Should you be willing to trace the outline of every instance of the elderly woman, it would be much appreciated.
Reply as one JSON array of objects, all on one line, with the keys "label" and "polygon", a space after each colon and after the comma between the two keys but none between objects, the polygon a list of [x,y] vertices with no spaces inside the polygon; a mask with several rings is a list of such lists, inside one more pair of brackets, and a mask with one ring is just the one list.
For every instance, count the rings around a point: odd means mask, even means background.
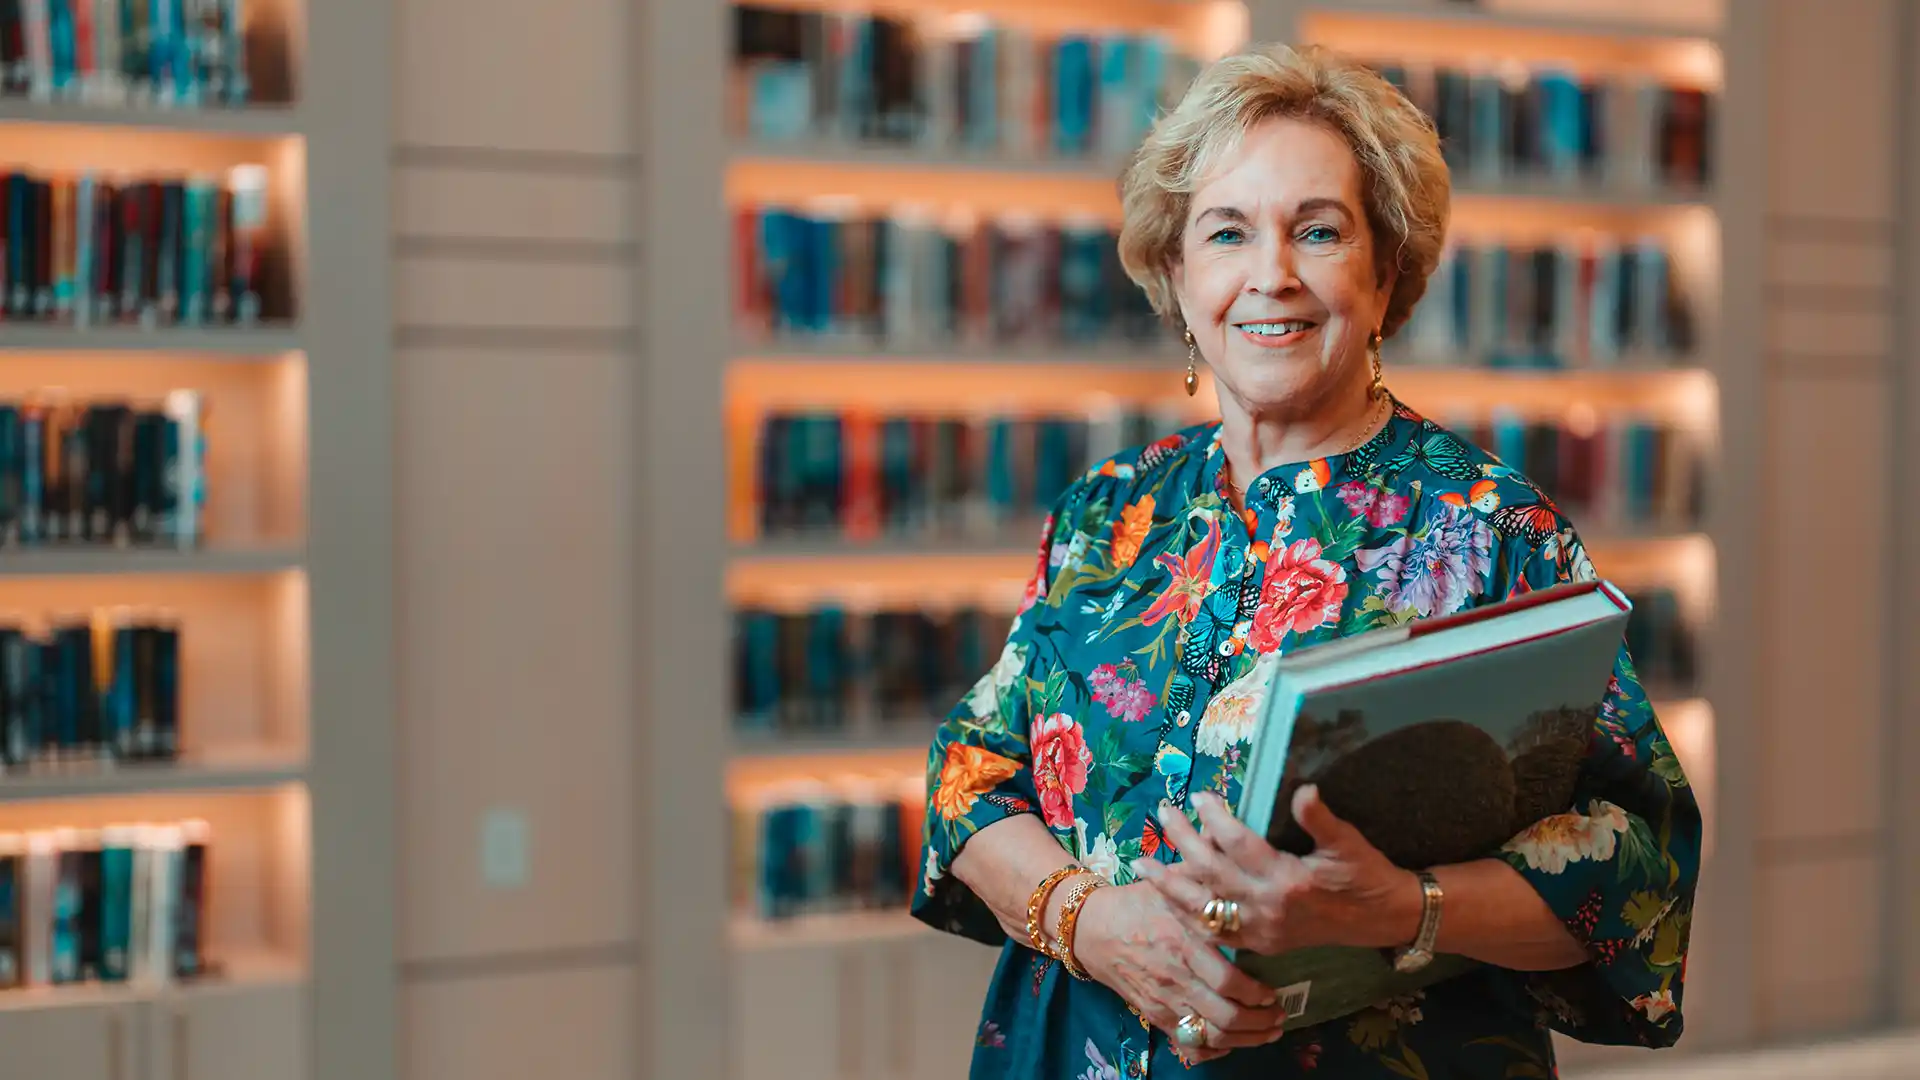
[{"label": "elderly woman", "polygon": [[[1290,651],[1385,624],[1442,615],[1593,573],[1578,535],[1532,482],[1398,401],[1383,383],[1379,343],[1404,325],[1441,253],[1449,211],[1449,179],[1432,126],[1402,95],[1366,68],[1326,52],[1267,47],[1214,62],[1152,131],[1125,176],[1121,258],[1160,313],[1183,328],[1189,394],[1203,362],[1216,379],[1221,417],[1100,463],[1063,495],[1051,514],[1027,594],[999,661],[941,727],[930,749],[928,827],[913,912],[933,927],[1004,947],[977,1032],[973,1076],[1054,1080],[1197,1074],[1217,1078],[1501,1078],[1554,1075],[1551,1029],[1585,1041],[1663,1046],[1677,1040],[1701,826],[1696,804],[1622,647],[1572,804],[1476,862],[1435,867],[1396,867],[1305,787],[1289,809],[1316,844],[1305,858],[1277,851],[1234,819],[1250,730],[1208,702],[1270,650]],[[1289,1030],[1274,994],[1223,959],[1223,944],[1270,952],[1315,945],[1373,946],[1419,964],[1417,943],[1479,961],[1465,974],[1317,1027]],[[1239,904],[1237,933],[1207,915],[1215,896]]]}]

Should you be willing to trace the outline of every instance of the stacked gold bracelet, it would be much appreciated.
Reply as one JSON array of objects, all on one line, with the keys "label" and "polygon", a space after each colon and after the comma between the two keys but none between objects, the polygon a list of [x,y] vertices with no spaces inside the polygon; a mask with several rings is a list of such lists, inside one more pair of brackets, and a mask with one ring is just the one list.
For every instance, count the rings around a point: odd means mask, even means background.
[{"label": "stacked gold bracelet", "polygon": [[1090,978],[1074,957],[1073,947],[1078,918],[1083,904],[1091,893],[1108,883],[1098,875],[1089,873],[1085,880],[1074,883],[1063,906],[1058,934],[1057,957],[1073,977],[1084,981]]},{"label": "stacked gold bracelet", "polygon": [[1031,949],[1043,955],[1054,955],[1044,940],[1043,923],[1047,900],[1061,881],[1074,874],[1083,872],[1084,868],[1076,863],[1069,863],[1048,875],[1036,888],[1030,897],[1027,914],[1027,927]]}]

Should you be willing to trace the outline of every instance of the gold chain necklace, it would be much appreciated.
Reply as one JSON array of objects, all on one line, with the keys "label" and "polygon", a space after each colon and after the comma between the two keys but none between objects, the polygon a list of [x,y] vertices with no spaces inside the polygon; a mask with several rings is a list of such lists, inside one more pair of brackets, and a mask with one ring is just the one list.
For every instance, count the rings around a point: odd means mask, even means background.
[{"label": "gold chain necklace", "polygon": [[[1361,426],[1359,435],[1343,448],[1331,454],[1322,456],[1341,456],[1351,453],[1373,437],[1375,427],[1379,422],[1380,414],[1384,408],[1390,409],[1390,397],[1383,393],[1377,396],[1377,402],[1370,410],[1366,423]],[[1230,478],[1227,483],[1230,489],[1244,498],[1248,493],[1247,486],[1235,483]]]}]

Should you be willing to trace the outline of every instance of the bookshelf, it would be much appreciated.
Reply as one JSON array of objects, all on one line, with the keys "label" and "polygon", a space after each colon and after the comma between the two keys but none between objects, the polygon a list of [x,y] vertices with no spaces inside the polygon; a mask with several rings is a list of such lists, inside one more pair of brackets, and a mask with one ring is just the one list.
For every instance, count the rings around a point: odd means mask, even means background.
[{"label": "bookshelf", "polygon": [[[1710,0],[1639,4],[1577,0],[1488,0],[1478,5],[1397,0],[1094,4],[1080,0],[954,5],[937,0],[889,0],[857,6],[801,1],[761,6],[786,11],[865,12],[911,20],[933,46],[992,27],[1020,36],[1155,34],[1205,57],[1251,40],[1321,41],[1411,69],[1449,66],[1511,78],[1547,66],[1610,83],[1674,85],[1714,95],[1704,182],[1610,167],[1561,173],[1456,164],[1453,235],[1472,245],[1529,248],[1607,238],[1657,246],[1691,316],[1686,339],[1543,365],[1461,348],[1404,346],[1389,355],[1389,382],[1403,398],[1446,423],[1503,409],[1527,419],[1582,426],[1630,415],[1685,434],[1702,457],[1698,512],[1675,520],[1613,522],[1570,506],[1600,570],[1635,589],[1665,589],[1689,630],[1690,672],[1647,680],[1708,812],[1713,881],[1703,894],[1690,1001],[1689,1047],[1744,1038],[1748,935],[1751,825],[1714,811],[1748,797],[1751,770],[1739,748],[1723,749],[1717,719],[1750,711],[1752,694],[1737,673],[1756,652],[1747,582],[1753,565],[1756,504],[1750,481],[1723,468],[1761,446],[1747,374],[1761,348],[1752,325],[1762,309],[1751,244],[1761,211],[1745,185],[1715,185],[1713,177],[1764,167],[1754,127],[1761,14]],[[777,306],[738,311],[734,297],[763,257],[734,232],[718,256],[690,266],[681,254],[650,264],[675,276],[640,290],[646,309],[704,313],[720,322],[715,335],[678,327],[648,331],[652,391],[675,396],[639,403],[656,420],[694,404],[719,410],[726,452],[710,475],[725,488],[724,525],[651,542],[687,561],[642,591],[648,603],[711,585],[736,609],[800,614],[826,603],[855,616],[917,607],[990,610],[1030,572],[1037,515],[1010,513],[973,528],[851,536],[831,528],[770,533],[754,507],[754,455],[768,415],[836,413],[967,418],[976,424],[1036,410],[1141,409],[1162,430],[1212,411],[1211,386],[1190,401],[1179,393],[1180,349],[1158,331],[1074,338],[1044,330],[1002,342],[969,330],[895,334],[885,318],[819,319],[802,307],[783,328]],[[808,126],[777,104],[803,78],[779,69],[781,47],[759,38],[754,75],[660,75],[679,97],[700,86],[722,95],[707,142],[651,181],[705,194],[736,231],[744,210],[775,206],[814,221],[859,222],[900,212],[964,236],[984,222],[1114,228],[1119,153],[1106,146],[1061,154],[1041,132],[970,141],[949,94],[899,129],[935,134],[859,138],[839,113]],[[961,1076],[991,953],[922,931],[885,905],[759,919],[741,899],[739,868],[672,906],[682,927],[700,903],[699,924],[731,944],[731,1024],[751,1038],[731,1059],[731,1076],[919,1076],[935,1066]],[[648,690],[651,708],[698,708],[722,722],[696,744],[720,772],[722,797],[736,811],[796,785],[805,800],[843,780],[862,790],[881,776],[913,783],[936,719],[862,705],[842,730],[736,730],[737,655],[725,632],[677,647],[662,622],[660,668],[706,665],[722,650],[722,686],[696,694]],[[661,806],[710,798],[707,784],[654,765]],[[734,48],[731,28],[691,18],[649,31]],[[910,1057],[867,1029],[907,1031],[918,1041]],[[663,187],[651,229],[685,210]],[[663,1000],[651,1015],[696,1021]],[[722,848],[739,860],[739,820]],[[652,124],[679,123],[679,110],[654,112]],[[1569,1064],[1607,1058],[1569,1047]],[[933,60],[920,70],[947,77],[949,61]],[[1087,382],[1099,382],[1102,402],[1084,403]],[[719,369],[690,374],[696,356]]]},{"label": "bookshelf", "polygon": [[[32,475],[46,499],[32,524],[17,501],[2,508],[10,541],[0,547],[0,605],[7,627],[73,627],[73,648],[39,646],[41,684],[76,688],[28,726],[10,683],[0,721],[11,739],[0,775],[0,830],[17,848],[12,940],[30,984],[0,989],[0,1036],[23,1075],[80,1080],[314,1080],[393,1076],[391,490],[385,207],[387,14],[376,3],[233,0],[171,7],[180,24],[145,28],[141,63],[110,40],[109,16],[145,21],[147,8],[117,0],[73,0],[59,24],[4,38],[42,44],[0,66],[0,177],[26,177],[49,194],[5,221],[7,241],[44,243],[41,263],[0,262],[10,285],[29,284],[27,307],[0,299],[0,455],[17,500]],[[190,941],[157,936],[169,872],[199,883],[200,904],[183,895],[169,906],[200,911],[199,970],[180,959]],[[71,924],[45,905],[47,867],[64,883],[68,859],[36,863],[35,851],[94,850],[71,865],[103,880],[83,887]],[[120,931],[109,911],[133,895],[132,934],[151,956],[124,971],[104,953]],[[30,956],[72,938],[83,970],[52,975]],[[23,459],[24,431],[60,433],[58,459]],[[204,491],[190,526],[169,494],[185,484]],[[101,664],[91,697],[73,659],[89,646]],[[205,852],[197,875],[168,853],[183,841]],[[158,443],[140,442],[143,411],[166,423]],[[245,101],[214,93],[245,69]],[[120,457],[75,457],[72,447],[116,446]],[[69,31],[94,43],[71,52],[51,39]],[[122,885],[115,852],[131,845],[131,878]],[[87,482],[56,484],[52,465]]]}]

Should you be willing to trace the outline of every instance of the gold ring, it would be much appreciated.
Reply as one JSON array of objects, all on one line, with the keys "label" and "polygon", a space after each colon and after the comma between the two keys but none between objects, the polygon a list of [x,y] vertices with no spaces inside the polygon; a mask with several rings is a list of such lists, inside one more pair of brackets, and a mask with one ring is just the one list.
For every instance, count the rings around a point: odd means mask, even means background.
[{"label": "gold ring", "polygon": [[1241,918],[1240,905],[1235,901],[1214,897],[1207,902],[1202,913],[1205,924],[1210,932],[1216,936],[1237,933],[1241,926]]},{"label": "gold ring", "polygon": [[1208,1026],[1204,1019],[1196,1014],[1189,1013],[1181,1018],[1176,1027],[1175,1041],[1187,1049],[1197,1050],[1207,1047]]}]

